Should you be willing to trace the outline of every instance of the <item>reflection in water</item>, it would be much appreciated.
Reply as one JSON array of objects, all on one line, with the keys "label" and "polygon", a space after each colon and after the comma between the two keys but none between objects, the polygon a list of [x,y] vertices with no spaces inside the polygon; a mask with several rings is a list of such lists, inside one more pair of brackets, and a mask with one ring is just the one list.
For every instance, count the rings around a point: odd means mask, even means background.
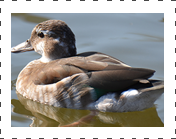
[{"label": "reflection in water", "polygon": [[37,23],[37,24],[44,21],[49,20],[49,18],[47,18],[39,16],[29,14],[25,13],[14,13],[10,14],[13,16],[17,16],[17,17],[22,19],[23,20],[27,22]]},{"label": "reflection in water", "polygon": [[123,126],[128,127],[163,127],[164,125],[158,116],[155,107],[143,111],[135,112],[116,113],[110,112],[100,112],[85,110],[79,110],[63,108],[54,107],[43,104],[27,99],[23,97],[19,94],[17,94],[18,96],[19,101],[14,99],[12,99],[12,103],[14,107],[13,112],[20,114],[22,114],[26,116],[32,120],[31,127],[47,127],[68,126],[78,126],[99,127],[119,127]]},{"label": "reflection in water", "polygon": [[150,35],[139,33],[129,33],[135,35],[139,35],[138,38],[143,37],[142,39],[138,39],[138,41],[144,41],[157,42],[164,42],[164,38],[163,37],[153,36],[155,35]]},{"label": "reflection in water", "polygon": [[164,18],[163,17],[161,21],[160,19],[160,22],[164,22]]}]

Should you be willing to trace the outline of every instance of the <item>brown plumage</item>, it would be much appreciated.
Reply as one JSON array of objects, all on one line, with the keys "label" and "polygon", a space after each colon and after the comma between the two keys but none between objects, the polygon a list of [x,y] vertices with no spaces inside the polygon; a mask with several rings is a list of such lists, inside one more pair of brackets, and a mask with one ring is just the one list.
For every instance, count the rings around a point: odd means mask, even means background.
[{"label": "brown plumage", "polygon": [[[155,70],[140,68],[134,68],[127,65],[121,61],[108,55],[102,53],[96,52],[87,52],[79,54],[76,54],[75,40],[75,36],[71,30],[65,22],[58,20],[50,20],[41,23],[36,26],[33,30],[31,34],[31,38],[25,42],[11,49],[11,51],[15,53],[18,52],[30,51],[34,50],[43,56],[42,58],[33,61],[28,64],[20,73],[17,80],[17,91],[24,96],[35,101],[55,106],[59,106],[73,108],[86,108],[90,104],[95,101],[100,97],[105,94],[109,92],[116,92],[119,96],[121,91],[127,90],[131,88],[136,85],[144,85],[150,82],[148,79],[150,77],[154,74]],[[159,88],[163,88],[162,86]]]}]

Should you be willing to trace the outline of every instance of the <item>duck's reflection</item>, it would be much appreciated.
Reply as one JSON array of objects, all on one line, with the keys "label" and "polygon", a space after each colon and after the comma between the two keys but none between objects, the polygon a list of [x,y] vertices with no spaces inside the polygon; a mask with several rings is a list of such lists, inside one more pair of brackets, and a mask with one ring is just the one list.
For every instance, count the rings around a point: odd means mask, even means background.
[{"label": "duck's reflection", "polygon": [[104,112],[91,111],[87,110],[79,110],[64,108],[53,107],[26,99],[19,94],[17,94],[19,99],[19,100],[12,99],[12,103],[14,107],[13,112],[24,115],[31,119],[32,121],[33,122],[29,125],[32,127],[51,127],[64,126],[68,127],[77,126],[101,127],[118,127],[122,126],[129,127],[163,127],[164,125],[158,116],[157,112],[155,107],[150,108],[143,111],[135,112],[116,113],[108,112],[104,113]]}]

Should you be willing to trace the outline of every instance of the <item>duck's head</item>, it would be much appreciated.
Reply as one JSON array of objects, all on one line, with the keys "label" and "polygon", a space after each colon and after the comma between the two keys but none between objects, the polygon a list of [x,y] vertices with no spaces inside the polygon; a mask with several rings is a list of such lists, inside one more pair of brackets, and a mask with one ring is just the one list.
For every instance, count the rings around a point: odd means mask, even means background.
[{"label": "duck's head", "polygon": [[75,37],[73,33],[66,23],[60,20],[50,20],[37,24],[32,31],[30,39],[16,46],[11,49],[11,52],[15,53],[22,52],[31,51],[36,50],[34,51],[42,55],[41,61],[44,62],[49,62],[49,61],[65,57],[73,56],[77,55],[76,54]]}]

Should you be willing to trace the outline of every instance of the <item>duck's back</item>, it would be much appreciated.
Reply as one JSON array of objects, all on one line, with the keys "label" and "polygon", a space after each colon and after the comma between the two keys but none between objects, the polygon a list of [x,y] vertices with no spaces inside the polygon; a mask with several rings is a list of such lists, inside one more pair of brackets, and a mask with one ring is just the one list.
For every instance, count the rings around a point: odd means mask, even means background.
[{"label": "duck's back", "polygon": [[[91,70],[89,70],[89,85],[96,88],[103,89],[110,91],[120,91],[126,89],[127,89],[132,85],[136,84],[138,82],[147,80],[147,79],[153,75],[155,71],[154,70],[139,68],[134,68],[127,65],[121,61],[108,55],[102,53],[96,52],[85,52],[87,53],[82,53],[77,56],[79,56],[86,57],[84,63],[88,64],[87,65],[87,67],[91,67]],[[98,64],[94,64],[93,67],[89,65],[90,62],[94,62]],[[82,66],[80,65],[75,65],[78,66]]]},{"label": "duck's back", "polygon": [[[44,63],[39,60],[35,60],[29,63],[21,72],[17,80],[17,91],[24,96],[31,99],[39,97],[39,92],[44,94],[46,92],[51,92],[51,93],[55,91],[55,95],[57,95],[57,90],[63,90],[72,86],[77,86],[78,88],[82,88],[82,86],[89,86],[97,90],[101,90],[103,94],[111,91],[117,91],[125,90],[136,83],[141,80],[146,79],[153,75],[154,71],[153,70],[137,68],[133,68],[114,58],[110,56],[101,53],[91,52],[79,54],[77,56],[55,60],[47,63]],[[89,92],[86,88],[85,91],[80,92],[80,95],[83,96]],[[84,74],[84,79],[82,75],[76,81],[75,78],[80,74]],[[69,83],[70,79],[65,77],[71,77],[72,82]],[[60,89],[57,89],[58,86]],[[60,87],[62,85],[63,88]]]}]

